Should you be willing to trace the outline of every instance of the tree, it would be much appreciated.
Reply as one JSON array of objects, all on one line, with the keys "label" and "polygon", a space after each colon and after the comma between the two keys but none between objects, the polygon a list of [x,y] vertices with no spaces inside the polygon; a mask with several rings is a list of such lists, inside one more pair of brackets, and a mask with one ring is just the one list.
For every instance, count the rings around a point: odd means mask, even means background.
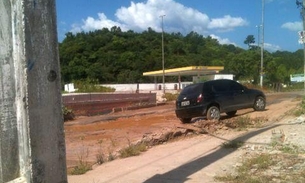
[{"label": "tree", "polygon": [[[61,68],[62,82],[67,83],[78,80],[89,79],[97,80],[101,83],[117,83],[154,82],[154,78],[143,76],[143,72],[162,70],[161,41],[160,34],[151,28],[141,33],[130,31],[124,32],[118,27],[114,27],[110,29],[104,28],[99,30],[88,32],[83,32],[74,34],[70,32],[66,34],[66,38],[59,45],[59,51]],[[165,45],[164,49],[166,69],[189,66],[224,66],[222,73],[231,74],[235,74],[235,79],[246,80],[254,80],[254,84],[258,82],[260,69],[260,54],[256,50],[254,35],[249,35],[244,42],[249,46],[250,50],[243,49],[234,45],[222,45],[215,39],[209,36],[205,37],[195,32],[191,32],[185,36],[180,33],[165,33]],[[302,63],[303,55],[303,51],[299,50],[295,52],[279,51],[272,53],[265,51],[264,58],[266,67],[265,70],[266,84],[276,82],[289,82],[289,75],[303,73],[303,67]],[[178,79],[174,77],[167,77],[167,82],[174,81]],[[183,76],[182,81],[187,80],[191,80],[191,76]],[[158,76],[157,81],[160,83],[162,78]]]},{"label": "tree", "polygon": [[230,73],[235,75],[235,79],[240,80],[245,80],[254,81],[254,83],[257,83],[259,70],[259,55],[257,52],[250,50],[246,51],[245,51],[238,54],[233,54],[231,58],[225,63],[225,67],[229,72]]},{"label": "tree", "polygon": [[248,35],[245,40],[244,43],[245,44],[247,44],[249,49],[253,48],[252,47],[252,43],[253,45],[255,43],[255,39],[253,35]]}]

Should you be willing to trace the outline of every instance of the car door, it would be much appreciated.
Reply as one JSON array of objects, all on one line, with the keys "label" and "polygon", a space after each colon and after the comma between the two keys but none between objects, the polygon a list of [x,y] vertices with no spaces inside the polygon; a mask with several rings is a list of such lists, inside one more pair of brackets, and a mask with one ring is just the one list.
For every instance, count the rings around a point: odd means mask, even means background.
[{"label": "car door", "polygon": [[212,85],[212,90],[214,94],[215,98],[215,100],[220,106],[220,110],[223,111],[230,111],[232,107],[232,102],[234,102],[234,98],[232,93],[229,90],[229,83],[225,80],[215,80]]},{"label": "car door", "polygon": [[230,90],[232,94],[233,98],[233,102],[231,103],[235,106],[232,106],[234,109],[235,110],[241,109],[246,107],[247,106],[249,102],[249,98],[247,93],[245,92],[246,88],[242,85],[238,83],[235,81],[231,81],[230,84]]}]

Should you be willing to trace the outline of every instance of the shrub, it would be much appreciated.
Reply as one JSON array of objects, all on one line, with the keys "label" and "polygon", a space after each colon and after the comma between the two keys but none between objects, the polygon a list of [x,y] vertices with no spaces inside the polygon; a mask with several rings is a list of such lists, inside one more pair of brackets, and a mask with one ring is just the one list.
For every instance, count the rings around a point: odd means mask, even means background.
[{"label": "shrub", "polygon": [[234,141],[230,141],[222,144],[223,149],[224,148],[228,148],[235,149],[239,148],[243,146],[244,142],[240,141],[238,141],[232,140]]},{"label": "shrub", "polygon": [[103,141],[101,140],[98,141],[99,146],[98,153],[96,156],[96,158],[97,164],[101,165],[102,164],[105,162],[106,162],[106,160],[105,156],[103,152],[102,145]]},{"label": "shrub", "polygon": [[83,80],[75,81],[75,87],[77,88],[77,92],[83,93],[98,92],[113,92],[116,90],[113,88],[108,87],[100,86],[98,80],[90,79],[86,78],[88,79]]},{"label": "shrub", "polygon": [[74,120],[75,119],[75,115],[72,109],[68,109],[67,107],[63,106],[62,108],[63,118],[64,116],[64,121]]},{"label": "shrub", "polygon": [[297,110],[294,111],[294,115],[297,116],[299,116],[305,114],[305,97],[303,97],[302,101]]},{"label": "shrub", "polygon": [[84,174],[90,170],[92,170],[92,168],[89,163],[82,162],[80,163],[75,167],[74,166],[73,170],[71,170],[70,174],[73,175],[79,175]]},{"label": "shrub", "polygon": [[78,155],[78,165],[71,170],[70,174],[74,175],[78,175],[85,174],[87,171],[92,170],[92,166],[85,160],[89,157],[89,149],[85,147],[83,140],[84,140],[84,137],[81,137],[82,142],[81,143],[81,147],[80,151]]},{"label": "shrub", "polygon": [[133,145],[135,144],[129,144],[129,146],[119,151],[120,153],[120,157],[123,158],[129,157],[132,156],[136,156],[140,154],[142,152],[146,151],[147,146],[146,145],[146,144],[142,142],[142,143],[137,144]]},{"label": "shrub", "polygon": [[166,100],[167,101],[175,101],[177,99],[178,95],[179,94],[165,93],[164,97]]}]

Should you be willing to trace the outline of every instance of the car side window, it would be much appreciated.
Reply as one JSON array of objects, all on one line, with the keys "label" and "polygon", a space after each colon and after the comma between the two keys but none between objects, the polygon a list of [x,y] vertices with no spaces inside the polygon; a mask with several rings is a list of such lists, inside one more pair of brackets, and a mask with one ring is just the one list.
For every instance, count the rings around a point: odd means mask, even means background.
[{"label": "car side window", "polygon": [[244,90],[244,87],[240,84],[236,82],[232,81],[230,84],[230,90],[233,91],[240,91]]},{"label": "car side window", "polygon": [[228,91],[229,87],[228,83],[223,81],[218,81],[212,84],[212,91],[217,92],[224,92]]}]

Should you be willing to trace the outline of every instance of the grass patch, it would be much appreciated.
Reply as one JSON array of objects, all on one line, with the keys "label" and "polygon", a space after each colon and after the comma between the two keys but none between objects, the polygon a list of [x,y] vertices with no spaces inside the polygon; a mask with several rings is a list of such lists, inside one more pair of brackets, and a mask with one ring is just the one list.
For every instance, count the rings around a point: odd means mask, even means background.
[{"label": "grass patch", "polygon": [[270,166],[275,164],[270,154],[261,154],[261,155],[254,157],[250,159],[246,159],[241,166],[237,168],[236,173],[237,174],[228,174],[224,176],[217,176],[216,175],[215,180],[224,182],[239,183],[246,183],[244,182],[251,183],[259,183],[270,182],[270,179],[259,173],[257,176],[258,171],[259,172],[263,172],[267,170]]},{"label": "grass patch", "polygon": [[238,117],[235,121],[236,127],[238,130],[243,130],[247,128],[252,125],[251,120],[252,119],[248,116],[242,116]]},{"label": "grass patch", "polygon": [[72,175],[81,175],[86,173],[87,171],[92,170],[92,166],[88,163],[84,162],[80,162],[77,166],[72,169],[70,173]]},{"label": "grass patch", "polygon": [[147,150],[147,146],[146,143],[140,142],[142,143],[134,144],[129,143],[128,147],[125,148],[119,151],[120,155],[121,158],[125,158],[127,157],[140,155],[140,153],[145,151]]},{"label": "grass patch", "polygon": [[98,151],[96,155],[96,161],[98,165],[99,163],[99,165],[104,163],[105,162],[106,162],[105,154],[103,152],[102,145],[103,141],[101,140],[98,141],[99,147]]},{"label": "grass patch", "polygon": [[295,155],[300,154],[304,154],[305,152],[305,150],[301,148],[300,147],[293,144],[282,144],[274,143],[270,145],[273,147],[273,148],[278,150],[282,152],[282,153]]},{"label": "grass patch", "polygon": [[282,146],[278,149],[284,153],[291,154],[297,154],[302,151],[300,149],[298,146],[294,145],[286,145]]},{"label": "grass patch", "polygon": [[266,117],[257,117],[253,119],[252,120],[252,126],[256,128],[262,127],[264,123],[268,121],[268,118]]},{"label": "grass patch", "polygon": [[282,152],[276,153],[265,153],[257,154],[253,155],[249,154],[245,158],[241,165],[239,166],[231,173],[226,174],[222,176],[214,176],[215,181],[221,182],[240,183],[258,183],[281,182],[293,182],[300,183],[305,182],[305,157],[298,154],[304,154],[304,150],[294,145],[285,144],[287,145],[274,147]]},{"label": "grass patch", "polygon": [[296,116],[300,116],[305,114],[305,97],[303,97],[301,102],[299,106],[298,106],[296,110],[294,110],[293,114]]},{"label": "grass patch", "polygon": [[274,163],[272,155],[268,154],[262,154],[260,155],[246,160],[241,167],[239,167],[238,171],[242,173],[244,173],[254,168],[255,170],[256,171],[265,170],[270,167],[270,166],[275,164],[275,161]]},{"label": "grass patch", "polygon": [[110,152],[109,151],[108,157],[108,161],[112,161],[116,159],[116,157]]},{"label": "grass patch", "polygon": [[97,143],[99,146],[99,148],[96,155],[96,163],[100,165],[106,162],[112,161],[116,159],[116,157],[113,153],[113,147],[117,146],[116,145],[115,141],[112,139],[110,139],[111,141],[110,147],[108,147],[108,156],[106,151],[105,153],[103,150],[103,145],[102,147],[103,140],[99,140]]},{"label": "grass patch", "polygon": [[239,131],[246,130],[248,128],[255,128],[262,127],[262,125],[269,120],[265,117],[261,117],[251,118],[248,116],[239,116],[233,120],[229,120],[225,122],[227,127],[235,129]]},{"label": "grass patch", "polygon": [[236,149],[242,147],[244,144],[245,143],[241,141],[237,141],[233,140],[233,141],[226,142],[222,144],[222,147],[227,149],[231,148],[229,149]]},{"label": "grass patch", "polygon": [[89,149],[85,147],[83,140],[84,140],[84,137],[80,137],[81,141],[81,149],[79,153],[78,154],[78,162],[77,166],[72,169],[69,173],[73,175],[78,175],[85,174],[87,171],[92,170],[92,165],[89,164],[86,160],[89,156]]}]

